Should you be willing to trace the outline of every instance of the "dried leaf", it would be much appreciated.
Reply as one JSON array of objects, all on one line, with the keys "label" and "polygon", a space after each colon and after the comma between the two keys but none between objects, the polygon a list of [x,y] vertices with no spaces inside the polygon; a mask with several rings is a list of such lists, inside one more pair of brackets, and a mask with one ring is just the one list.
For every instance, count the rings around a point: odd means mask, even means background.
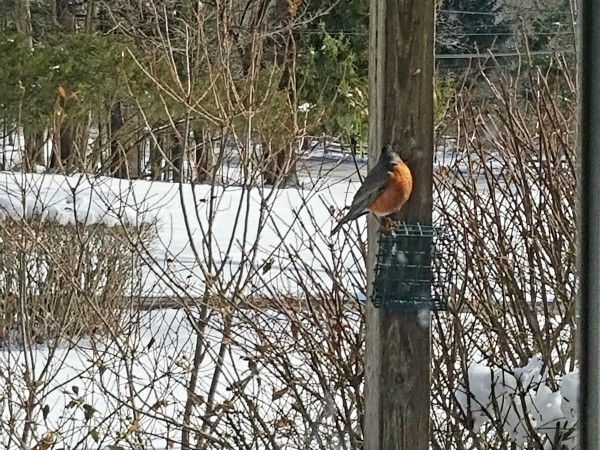
[{"label": "dried leaf", "polygon": [[191,396],[191,400],[193,401],[195,405],[201,405],[205,403],[205,400],[203,396],[202,395],[198,395],[194,393],[191,393],[190,396]]},{"label": "dried leaf", "polygon": [[276,421],[275,426],[277,428],[282,428],[287,427],[290,425],[290,421],[284,417],[282,417]]},{"label": "dried leaf", "polygon": [[272,401],[279,399],[288,392],[289,388],[290,387],[286,387],[282,389],[274,392],[272,397]]},{"label": "dried leaf", "polygon": [[94,440],[97,444],[99,441],[99,433],[97,429],[98,428],[94,428],[90,430],[90,435]]},{"label": "dried leaf", "polygon": [[56,434],[52,431],[48,431],[43,434],[42,439],[42,444],[46,445],[47,446],[53,446],[56,441]]},{"label": "dried leaf", "polygon": [[255,344],[256,351],[260,353],[258,354],[262,354],[271,352],[272,348],[273,347],[269,344],[265,344],[263,345],[257,344],[256,346]]},{"label": "dried leaf", "polygon": [[248,367],[252,375],[258,375],[259,373],[258,367],[256,362],[254,360],[250,360],[248,363]]},{"label": "dried leaf", "polygon": [[136,419],[134,420],[133,420],[128,429],[128,434],[131,434],[136,432],[139,431],[140,427],[140,424],[138,420]]},{"label": "dried leaf", "polygon": [[273,259],[268,259],[270,260],[265,261],[262,267],[262,272],[263,276],[265,274],[272,268],[274,261]]},{"label": "dried leaf", "polygon": [[303,411],[303,406],[301,402],[297,401],[292,404],[292,408],[298,411]]},{"label": "dried leaf", "polygon": [[83,406],[84,412],[84,417],[86,421],[89,421],[97,410],[92,406],[88,404],[84,404]]},{"label": "dried leaf", "polygon": [[292,322],[290,326],[292,335],[295,340],[298,340],[299,338],[300,333],[300,329],[298,325],[294,322]]},{"label": "dried leaf", "polygon": [[48,406],[46,403],[42,409],[43,419],[46,420],[49,414],[50,410],[49,404]]},{"label": "dried leaf", "polygon": [[245,379],[239,380],[235,382],[229,387],[226,389],[229,391],[237,390],[238,391],[243,391],[246,387],[251,379],[251,377],[246,377]]},{"label": "dried leaf", "polygon": [[155,411],[156,411],[165,406],[166,406],[166,400],[162,399],[160,400],[159,400],[154,404],[152,405],[151,409]]},{"label": "dried leaf", "polygon": [[77,402],[73,400],[71,400],[66,406],[67,409],[69,409],[73,408],[77,406]]}]

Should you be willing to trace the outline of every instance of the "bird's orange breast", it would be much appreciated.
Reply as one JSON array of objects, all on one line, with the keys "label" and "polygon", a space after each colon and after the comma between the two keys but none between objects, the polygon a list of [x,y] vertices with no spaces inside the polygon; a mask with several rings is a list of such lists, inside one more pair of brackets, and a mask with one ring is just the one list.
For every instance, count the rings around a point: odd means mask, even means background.
[{"label": "bird's orange breast", "polygon": [[412,192],[413,182],[412,176],[410,170],[404,162],[396,164],[393,171],[389,173],[390,178],[386,187],[370,205],[369,210],[375,215],[380,217],[389,215],[397,212],[402,208],[409,198]]}]

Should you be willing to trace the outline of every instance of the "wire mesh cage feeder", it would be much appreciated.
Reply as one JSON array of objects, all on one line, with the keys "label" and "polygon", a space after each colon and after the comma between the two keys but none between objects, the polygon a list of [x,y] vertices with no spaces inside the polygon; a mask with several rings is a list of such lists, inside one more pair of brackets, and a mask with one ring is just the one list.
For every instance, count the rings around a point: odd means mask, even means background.
[{"label": "wire mesh cage feeder", "polygon": [[415,310],[426,309],[438,311],[447,309],[449,295],[455,273],[456,249],[455,242],[445,228],[426,225],[401,223],[393,229],[379,234],[379,248],[375,268],[375,277],[371,301],[375,307],[393,310]]}]

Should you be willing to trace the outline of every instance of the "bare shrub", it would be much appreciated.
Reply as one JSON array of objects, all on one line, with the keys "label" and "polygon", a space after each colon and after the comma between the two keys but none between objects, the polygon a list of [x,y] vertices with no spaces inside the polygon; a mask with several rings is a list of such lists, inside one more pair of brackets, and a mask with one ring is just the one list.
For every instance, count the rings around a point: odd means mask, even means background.
[{"label": "bare shrub", "polygon": [[126,236],[133,231],[144,240],[148,241],[149,231],[128,229],[119,226],[111,227],[101,224],[85,226],[81,224],[65,225],[35,215],[27,218],[6,217],[0,224],[0,264],[3,269],[0,276],[2,331],[2,341],[7,344],[15,334],[23,342],[42,342],[49,338],[61,338],[95,334],[106,334],[109,329],[117,331],[120,325],[120,309],[126,305],[124,298],[128,295],[134,282],[133,276],[139,269],[140,261]]},{"label": "bare shrub", "polygon": [[[571,434],[575,423],[566,416],[549,417],[535,410],[536,402],[542,401],[547,392],[558,392],[563,376],[574,369],[574,351],[576,275],[575,158],[576,94],[570,70],[559,56],[552,61],[553,82],[532,64],[525,64],[519,77],[502,73],[498,81],[486,80],[493,100],[480,105],[463,91],[457,100],[455,110],[457,137],[452,162],[436,175],[437,212],[441,220],[450,225],[459,246],[459,278],[449,313],[439,317],[436,323],[434,374],[434,448],[508,448],[516,443],[538,449],[546,442],[562,449],[560,435]],[[481,388],[469,368],[475,364],[496,368],[514,381],[507,384],[489,374],[487,384],[492,390],[485,406],[473,392]],[[530,382],[513,370],[539,359],[540,374]],[[508,404],[500,404],[504,394],[508,395]]]}]

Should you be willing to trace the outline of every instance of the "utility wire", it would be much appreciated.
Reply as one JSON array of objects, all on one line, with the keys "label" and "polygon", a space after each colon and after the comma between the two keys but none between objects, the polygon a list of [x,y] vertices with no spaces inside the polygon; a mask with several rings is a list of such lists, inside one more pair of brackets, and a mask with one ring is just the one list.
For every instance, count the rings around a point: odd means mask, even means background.
[{"label": "utility wire", "polygon": [[473,15],[482,15],[495,16],[499,14],[501,12],[492,12],[486,11],[488,12],[476,11],[469,11],[457,10],[439,9],[438,12],[448,13],[452,14]]},{"label": "utility wire", "polygon": [[[496,16],[504,13],[504,11],[498,11],[494,12],[486,11],[477,11],[457,10],[443,9],[439,9],[438,12],[448,13],[452,14],[471,15],[481,15]],[[570,16],[570,12],[565,12],[565,16]]]},{"label": "utility wire", "polygon": [[547,50],[531,51],[527,53],[523,52],[507,52],[475,53],[453,54],[436,54],[434,59],[473,59],[494,57],[501,57],[499,58],[509,57],[526,56],[527,54],[534,56],[553,55],[559,53],[564,54],[569,53],[573,53],[574,49],[559,49],[555,50]]},{"label": "utility wire", "polygon": [[[462,37],[469,36],[515,36],[517,33],[496,33],[492,32],[472,33],[465,33],[458,32],[447,35],[450,36]],[[335,30],[329,31],[325,30],[325,33],[332,35],[344,35],[367,36],[369,32],[359,32],[351,30]],[[527,36],[563,35],[572,35],[572,31],[558,31],[556,32],[535,32],[527,33]],[[297,33],[302,34],[320,34],[324,31],[318,30],[298,30]]]},{"label": "utility wire", "polygon": [[[326,33],[330,35],[338,35],[338,34],[367,36],[368,32],[355,31],[350,29],[346,30],[345,29],[327,30],[315,30],[307,29],[305,30],[297,30],[296,33],[303,34],[319,34]],[[447,33],[450,34],[464,36],[485,36],[489,35],[496,36],[511,36],[520,35],[517,33],[497,32],[465,33],[458,31],[454,33]],[[572,31],[559,31],[553,32],[541,31],[539,32],[529,32],[525,34],[528,36],[557,35],[573,35]],[[487,26],[482,28],[488,28]]]}]

